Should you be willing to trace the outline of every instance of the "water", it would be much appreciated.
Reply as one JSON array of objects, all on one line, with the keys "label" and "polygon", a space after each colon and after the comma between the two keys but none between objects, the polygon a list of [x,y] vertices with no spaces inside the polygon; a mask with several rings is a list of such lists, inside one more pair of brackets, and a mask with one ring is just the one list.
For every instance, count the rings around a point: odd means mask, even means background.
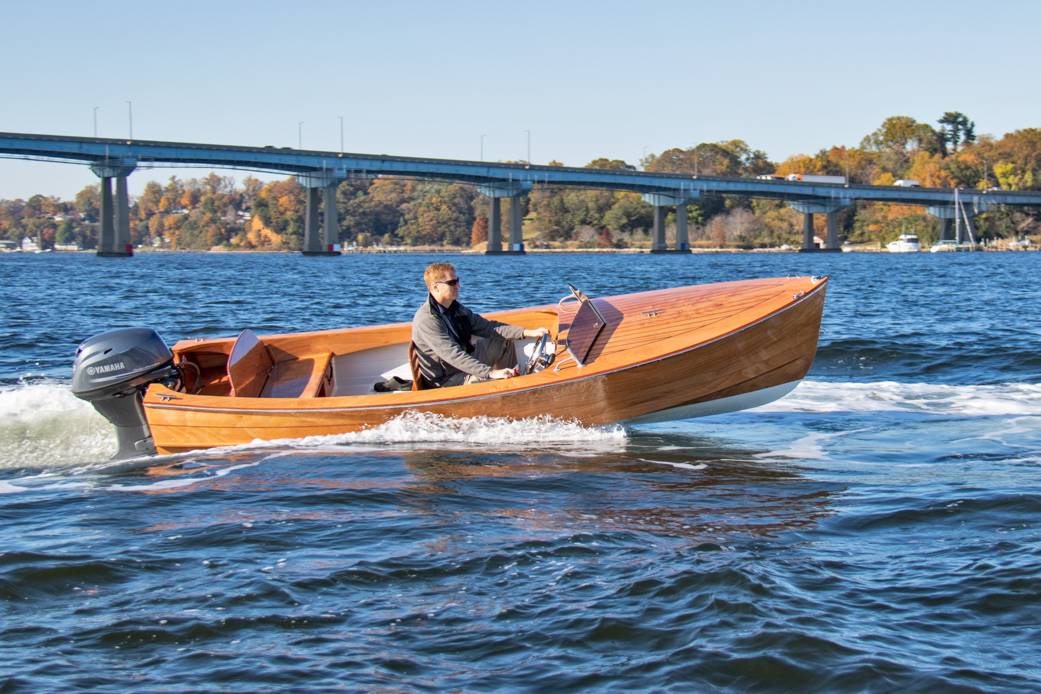
[{"label": "water", "polygon": [[585,428],[562,422],[448,421],[413,415],[360,434],[238,447],[128,464],[106,463],[116,443],[106,423],[68,392],[71,357],[78,341],[107,328],[146,324],[168,339],[232,334],[246,325],[265,333],[408,320],[420,299],[421,268],[439,256],[346,256],[155,254],[125,260],[51,254],[0,257],[0,691],[162,689],[251,691],[272,689],[515,690],[1037,690],[1041,685],[1041,309],[1034,295],[1041,254],[599,256],[456,257],[465,302],[480,310],[557,301],[568,280],[594,296],[710,281],[793,274],[832,274],[818,356],[808,379],[789,397],[755,411],[637,428]]}]

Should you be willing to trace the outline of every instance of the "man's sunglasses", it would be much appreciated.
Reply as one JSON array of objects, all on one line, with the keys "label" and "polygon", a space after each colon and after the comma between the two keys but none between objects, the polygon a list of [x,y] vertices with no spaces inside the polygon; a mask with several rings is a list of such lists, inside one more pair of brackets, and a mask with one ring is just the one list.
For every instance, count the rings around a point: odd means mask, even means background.
[{"label": "man's sunglasses", "polygon": [[438,283],[444,284],[450,286],[457,286],[459,283],[459,278],[455,278],[450,280],[444,281],[439,281]]}]

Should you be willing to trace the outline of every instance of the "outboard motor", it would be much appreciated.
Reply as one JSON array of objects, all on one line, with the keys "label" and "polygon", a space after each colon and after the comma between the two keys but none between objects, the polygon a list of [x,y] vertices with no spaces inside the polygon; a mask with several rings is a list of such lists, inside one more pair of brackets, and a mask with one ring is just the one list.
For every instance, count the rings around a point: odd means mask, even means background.
[{"label": "outboard motor", "polygon": [[122,459],[156,454],[155,447],[142,405],[144,391],[152,382],[166,382],[172,386],[180,377],[179,369],[173,364],[173,354],[155,330],[147,328],[128,328],[109,331],[89,338],[78,347],[73,368],[72,393],[77,397],[91,403],[97,411],[115,426],[118,440],[118,450],[113,459]]}]

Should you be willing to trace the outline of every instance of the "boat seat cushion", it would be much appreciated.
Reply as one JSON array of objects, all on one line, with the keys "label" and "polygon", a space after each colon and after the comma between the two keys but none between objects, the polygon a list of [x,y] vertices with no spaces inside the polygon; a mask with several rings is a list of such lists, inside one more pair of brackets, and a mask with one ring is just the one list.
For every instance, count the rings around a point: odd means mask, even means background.
[{"label": "boat seat cushion", "polygon": [[252,330],[247,328],[241,332],[234,343],[227,362],[227,371],[230,384],[230,396],[235,397],[256,397],[260,396],[274,364],[271,354],[267,347]]}]

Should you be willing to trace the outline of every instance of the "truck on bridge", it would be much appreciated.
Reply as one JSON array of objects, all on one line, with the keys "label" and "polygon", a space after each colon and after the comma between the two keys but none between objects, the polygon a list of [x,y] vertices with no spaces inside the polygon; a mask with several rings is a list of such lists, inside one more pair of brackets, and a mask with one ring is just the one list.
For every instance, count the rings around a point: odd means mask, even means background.
[{"label": "truck on bridge", "polygon": [[817,183],[838,184],[843,185],[848,182],[844,176],[806,174],[792,173],[787,176],[786,180],[796,182]]}]

